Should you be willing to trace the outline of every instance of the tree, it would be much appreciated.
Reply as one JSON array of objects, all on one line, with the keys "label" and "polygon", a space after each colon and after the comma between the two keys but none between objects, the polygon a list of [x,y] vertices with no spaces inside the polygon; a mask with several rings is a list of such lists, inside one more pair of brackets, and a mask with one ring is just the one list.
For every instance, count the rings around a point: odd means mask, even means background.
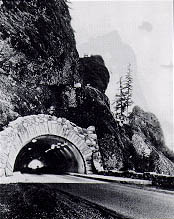
[{"label": "tree", "polygon": [[113,104],[114,104],[114,110],[115,118],[120,120],[124,120],[125,115],[124,114],[126,107],[126,102],[124,89],[122,76],[121,78],[120,76],[119,85],[118,94],[115,95],[115,100]]},{"label": "tree", "polygon": [[125,82],[123,90],[125,98],[126,108],[126,115],[128,118],[129,114],[129,108],[133,103],[132,97],[133,87],[133,80],[132,76],[131,63],[130,65],[129,63],[128,68],[125,78]]},{"label": "tree", "polygon": [[126,121],[129,115],[129,109],[132,104],[133,104],[132,98],[133,84],[132,86],[133,81],[131,67],[131,63],[130,65],[129,63],[127,72],[124,78],[122,77],[120,77],[119,84],[118,94],[115,95],[115,99],[113,103],[114,107],[114,114],[115,118],[121,121]]}]

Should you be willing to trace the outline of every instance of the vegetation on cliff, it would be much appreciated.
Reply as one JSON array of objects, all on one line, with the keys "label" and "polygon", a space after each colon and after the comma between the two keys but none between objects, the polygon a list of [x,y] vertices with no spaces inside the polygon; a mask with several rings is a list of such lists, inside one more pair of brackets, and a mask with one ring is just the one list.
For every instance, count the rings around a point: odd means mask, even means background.
[{"label": "vegetation on cliff", "polygon": [[76,50],[74,35],[70,23],[71,19],[69,13],[68,7],[64,0],[54,0],[48,1],[44,0],[18,1],[13,1],[3,0],[0,10],[0,36],[1,52],[0,50],[1,59],[0,63],[1,73],[11,76],[15,80],[28,83],[45,84],[73,84],[76,79],[77,71],[76,67],[78,59],[78,54]]},{"label": "vegetation on cliff", "polygon": [[60,93],[61,87],[68,85],[72,85],[80,80],[77,69],[78,56],[73,31],[70,24],[71,19],[67,5],[64,0],[56,0],[46,1],[40,0],[22,1],[13,1],[3,0],[0,9],[0,95],[0,129],[10,121],[15,119],[16,117],[31,114],[46,113],[55,100],[59,101],[60,98],[55,96]]}]

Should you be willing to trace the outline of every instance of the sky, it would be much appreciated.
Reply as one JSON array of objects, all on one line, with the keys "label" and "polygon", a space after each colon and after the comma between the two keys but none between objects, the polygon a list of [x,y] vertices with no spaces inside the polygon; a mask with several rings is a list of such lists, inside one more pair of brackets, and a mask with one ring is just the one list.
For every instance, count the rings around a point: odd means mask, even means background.
[{"label": "sky", "polygon": [[117,91],[116,83],[121,75],[125,74],[128,64],[131,63],[132,67],[132,72],[134,79],[134,102],[145,110],[154,113],[160,121],[164,134],[166,142],[169,148],[174,150],[174,137],[173,133],[174,129],[173,114],[173,8],[173,2],[169,0],[161,1],[156,0],[146,1],[97,1],[74,1],[69,4],[72,18],[72,26],[75,32],[77,46],[80,56],[101,53],[110,72],[111,77],[109,85],[106,93],[112,102]]}]

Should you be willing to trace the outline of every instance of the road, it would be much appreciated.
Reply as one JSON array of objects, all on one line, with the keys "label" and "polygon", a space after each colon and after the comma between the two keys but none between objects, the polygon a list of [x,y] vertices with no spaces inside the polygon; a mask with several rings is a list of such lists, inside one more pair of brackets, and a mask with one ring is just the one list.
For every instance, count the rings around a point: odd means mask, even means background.
[{"label": "road", "polygon": [[[89,180],[87,184],[80,183],[74,184],[59,184],[58,188],[64,191],[80,197],[97,204],[117,212],[122,215],[126,216],[130,218],[141,219],[174,219],[174,193],[169,194],[162,191],[158,192],[153,190],[147,190],[142,188],[129,185],[120,184],[114,183],[104,183],[102,184],[98,182]],[[76,182],[81,182],[82,178],[73,177],[73,180],[76,180]]]},{"label": "road", "polygon": [[140,219],[174,219],[174,193],[167,193],[160,190],[160,191],[145,189],[139,187],[128,185],[115,183],[103,182],[95,180],[72,176],[66,175],[57,176],[55,175],[25,175],[25,182],[57,183],[52,185],[54,188],[71,194],[77,196],[101,206],[114,211],[129,218]]},{"label": "road", "polygon": [[97,183],[102,184],[107,183],[101,181],[90,179],[86,179],[84,178],[67,175],[62,175],[44,174],[40,175],[36,174],[21,174],[17,172],[13,176],[9,177],[0,178],[0,184],[13,183],[21,183],[19,182],[26,183],[56,183],[75,184],[83,183],[84,184],[92,183],[96,184]]}]

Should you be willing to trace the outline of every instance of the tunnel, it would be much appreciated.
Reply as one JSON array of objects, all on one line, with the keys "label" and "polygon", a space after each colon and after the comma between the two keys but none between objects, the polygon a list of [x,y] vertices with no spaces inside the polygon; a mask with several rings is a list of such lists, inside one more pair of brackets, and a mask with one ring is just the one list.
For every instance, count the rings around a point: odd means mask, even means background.
[{"label": "tunnel", "polygon": [[22,148],[18,154],[15,161],[14,168],[14,172],[18,171],[22,173],[39,174],[63,174],[72,172],[75,173],[86,173],[86,169],[84,160],[82,155],[80,151],[71,142],[64,138],[56,136],[50,135],[44,135],[33,139]]}]

